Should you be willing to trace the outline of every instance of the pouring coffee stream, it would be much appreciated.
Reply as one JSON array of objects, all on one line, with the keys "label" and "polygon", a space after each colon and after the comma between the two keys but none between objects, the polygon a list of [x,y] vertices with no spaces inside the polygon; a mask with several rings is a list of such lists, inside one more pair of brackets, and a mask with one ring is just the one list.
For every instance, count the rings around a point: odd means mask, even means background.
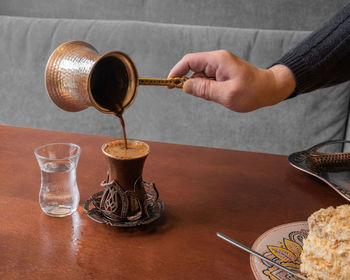
[{"label": "pouring coffee stream", "polygon": [[96,49],[91,45],[82,41],[70,41],[58,46],[51,55],[47,63],[45,74],[46,87],[48,94],[54,103],[62,109],[71,112],[75,112],[80,111],[92,106],[103,113],[108,113],[116,115],[120,119],[123,130],[124,138],[127,147],[125,128],[125,124],[122,114],[132,104],[136,97],[137,93],[138,85],[166,86],[173,88],[182,88],[185,81],[190,78],[184,77],[179,77],[163,79],[159,78],[139,78],[136,66],[132,59],[125,53],[118,51],[113,51],[100,56]]}]

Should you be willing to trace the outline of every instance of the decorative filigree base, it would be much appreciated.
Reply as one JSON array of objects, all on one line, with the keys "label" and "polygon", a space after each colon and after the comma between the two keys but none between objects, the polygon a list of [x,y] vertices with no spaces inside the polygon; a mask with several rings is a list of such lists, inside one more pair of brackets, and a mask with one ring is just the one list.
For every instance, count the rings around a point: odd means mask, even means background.
[{"label": "decorative filigree base", "polygon": [[158,199],[158,193],[155,185],[145,182],[140,179],[135,182],[133,190],[129,190],[124,191],[115,181],[108,183],[108,177],[106,181],[102,182],[101,186],[105,187],[105,190],[94,194],[85,202],[84,209],[89,217],[93,220],[97,222],[119,227],[133,227],[148,224],[158,219],[164,210],[164,203]]}]

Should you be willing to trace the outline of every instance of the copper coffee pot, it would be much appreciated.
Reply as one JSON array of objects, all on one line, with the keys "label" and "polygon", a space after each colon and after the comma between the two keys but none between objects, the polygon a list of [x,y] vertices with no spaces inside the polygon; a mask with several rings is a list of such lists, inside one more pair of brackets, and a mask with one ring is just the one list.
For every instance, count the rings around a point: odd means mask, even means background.
[{"label": "copper coffee pot", "polygon": [[80,41],[70,41],[59,46],[51,55],[47,63],[45,72],[46,88],[49,95],[55,104],[62,109],[67,111],[74,112],[83,110],[90,106],[93,106],[100,111],[104,113],[112,113],[121,115],[126,108],[130,106],[136,97],[138,85],[158,85],[182,88],[183,84],[187,78],[183,77],[164,79],[144,78],[139,78],[135,64],[129,56],[122,52],[118,51],[109,52],[103,55],[99,55],[96,49],[88,43]]}]

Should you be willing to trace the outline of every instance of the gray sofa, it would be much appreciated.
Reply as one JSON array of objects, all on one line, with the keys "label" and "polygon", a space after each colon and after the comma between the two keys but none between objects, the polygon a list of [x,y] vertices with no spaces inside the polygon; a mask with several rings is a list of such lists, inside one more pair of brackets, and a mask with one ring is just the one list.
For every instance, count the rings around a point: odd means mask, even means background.
[{"label": "gray sofa", "polygon": [[[311,1],[297,0],[216,0],[174,1],[166,0],[26,0],[2,0],[0,4],[0,62],[0,124],[122,137],[119,121],[111,115],[105,115],[92,108],[76,113],[68,113],[55,106],[46,94],[44,79],[45,66],[49,56],[56,47],[66,41],[81,40],[92,44],[101,54],[114,50],[120,50],[130,55],[136,63],[140,77],[166,77],[173,65],[186,53],[222,49],[226,49],[260,67],[267,67],[345,5],[346,0],[315,0]],[[232,112],[216,104],[184,94],[181,90],[140,86],[134,104],[126,111],[125,116],[128,137],[137,139],[279,154],[287,154],[307,148],[322,141],[346,138],[350,132],[348,125],[350,94],[349,82],[334,87],[320,90],[285,101],[275,106],[243,114]]]}]

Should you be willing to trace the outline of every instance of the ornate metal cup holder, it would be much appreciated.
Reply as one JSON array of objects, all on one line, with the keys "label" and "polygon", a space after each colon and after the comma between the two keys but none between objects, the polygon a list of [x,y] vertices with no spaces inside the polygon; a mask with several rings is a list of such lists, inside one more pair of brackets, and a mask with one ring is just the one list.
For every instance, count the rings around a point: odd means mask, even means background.
[{"label": "ornate metal cup holder", "polygon": [[[106,189],[94,194],[84,203],[84,209],[89,217],[96,222],[118,227],[132,227],[149,224],[159,219],[164,209],[164,203],[158,199],[158,192],[154,184],[152,184],[145,182],[140,179],[135,182],[134,190],[128,190],[124,191],[115,181],[108,183],[108,179],[100,184]],[[139,210],[135,215],[128,215],[132,202]],[[140,199],[140,190],[145,192],[146,199]]]},{"label": "ornate metal cup holder", "polygon": [[305,151],[297,152],[292,154],[287,158],[292,166],[317,178],[325,182],[339,194],[347,200],[350,201],[350,153],[326,153],[318,151],[322,148],[329,145],[350,143],[350,141],[344,140],[336,140],[332,141],[329,141],[318,144]]}]

